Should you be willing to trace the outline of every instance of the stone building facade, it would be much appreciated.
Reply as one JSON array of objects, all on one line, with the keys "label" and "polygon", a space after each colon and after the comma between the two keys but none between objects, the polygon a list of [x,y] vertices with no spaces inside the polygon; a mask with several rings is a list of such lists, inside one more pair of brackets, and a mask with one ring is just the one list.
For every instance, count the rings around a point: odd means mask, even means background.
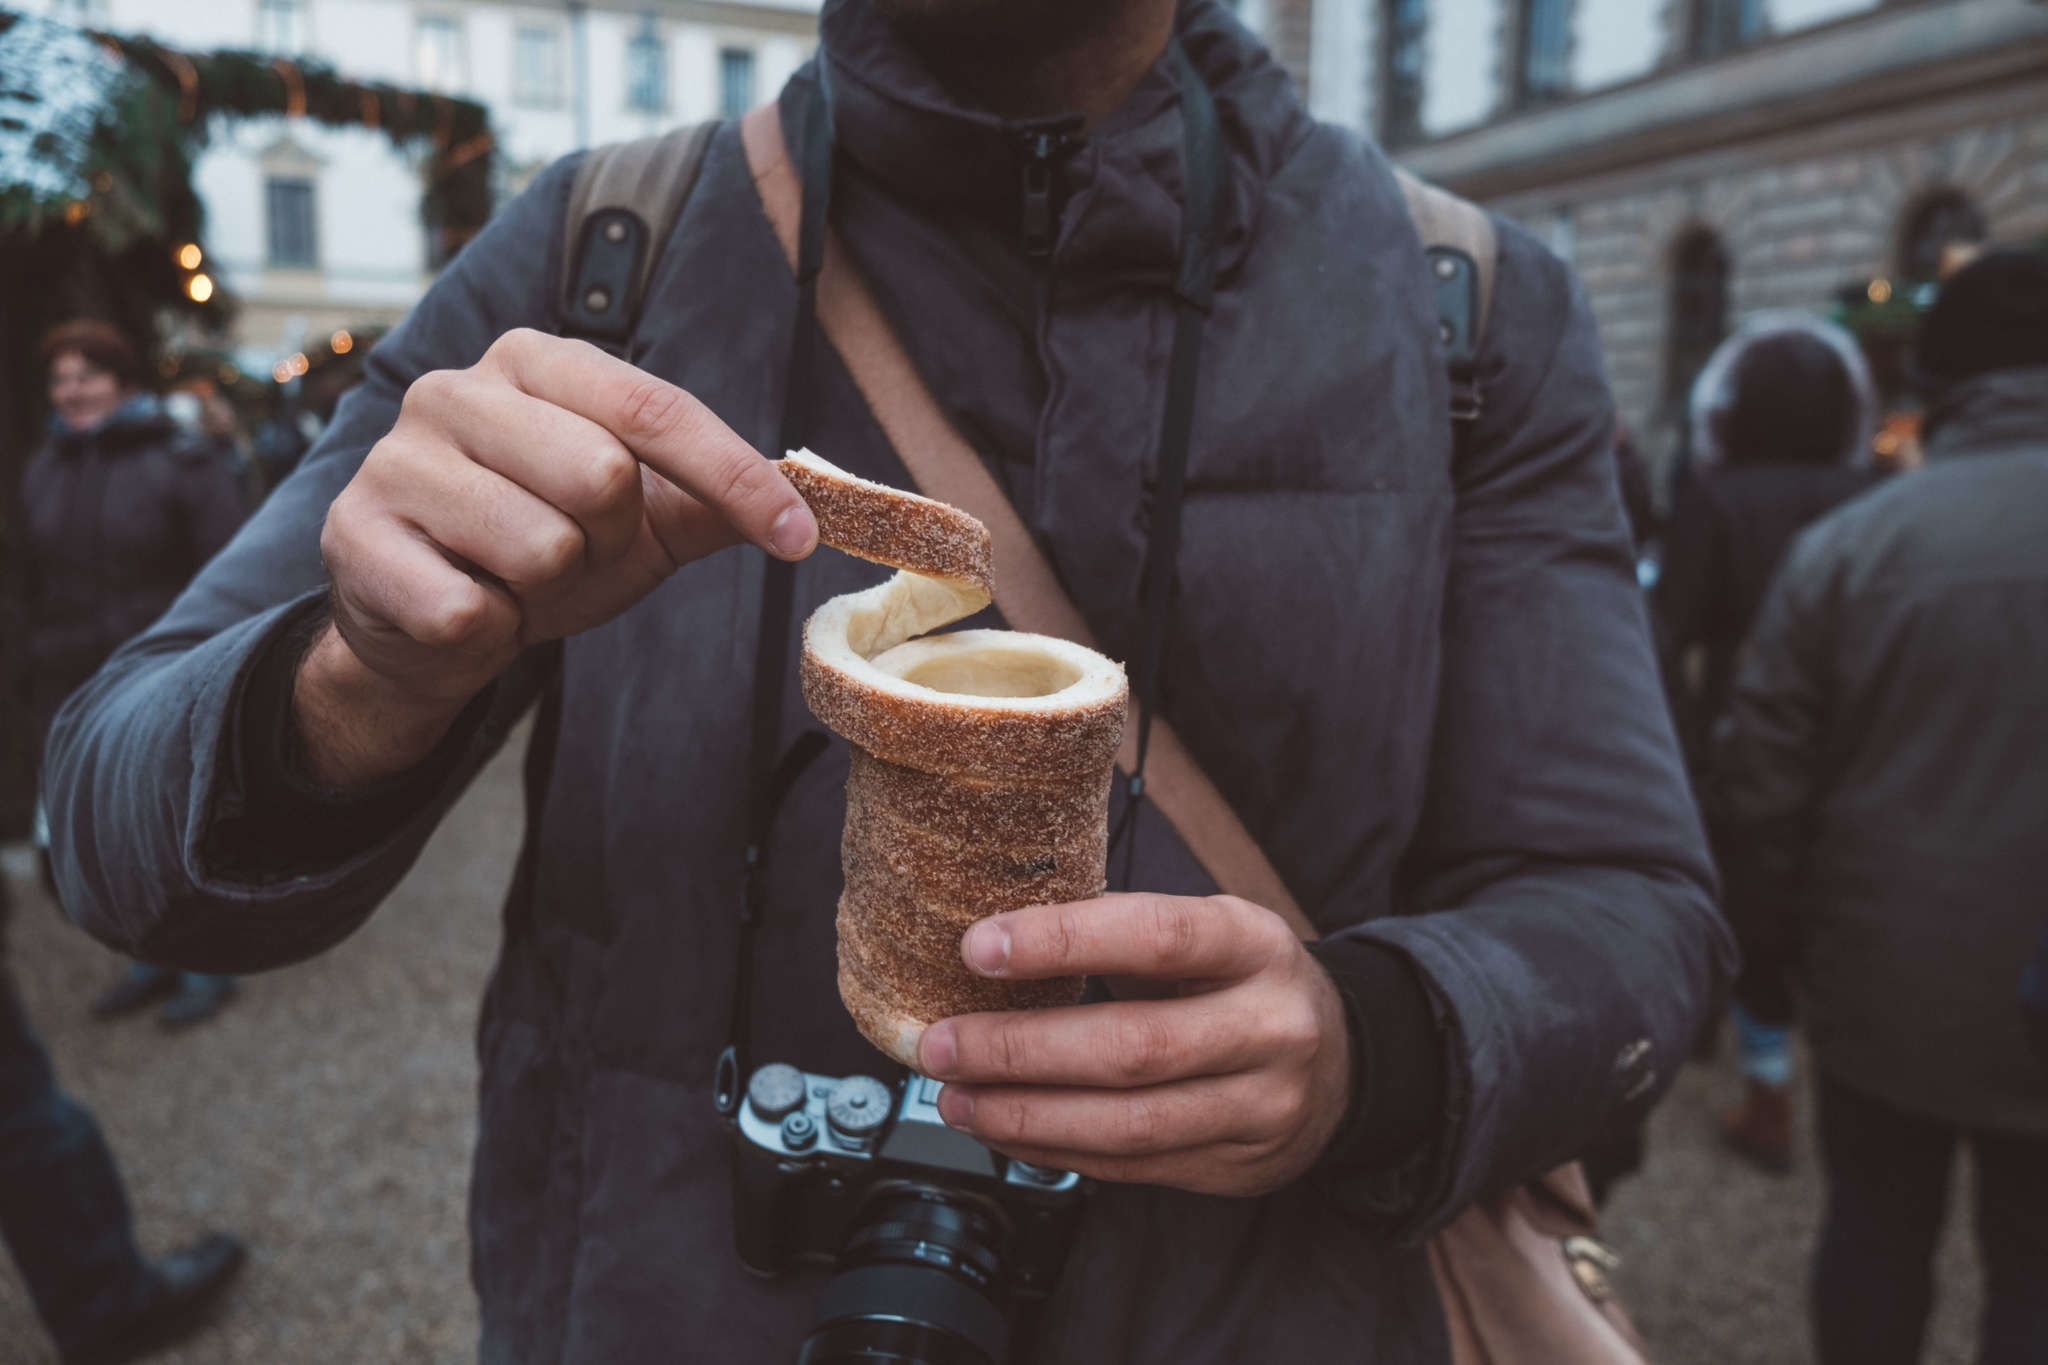
[{"label": "stone building facade", "polygon": [[[1342,60],[1314,53],[1312,100],[1327,117],[1342,103],[1412,169],[1524,223],[1576,266],[1598,318],[1621,416],[1657,459],[1674,449],[1688,383],[1714,342],[1745,315],[1766,307],[1826,312],[1853,293],[1879,301],[1917,296],[1945,242],[2048,240],[2048,2],[2024,0],[1372,0],[1361,28],[1365,49]],[[1908,401],[1895,355],[1879,363],[1897,401]],[[1332,90],[1331,73],[1357,84]]]}]

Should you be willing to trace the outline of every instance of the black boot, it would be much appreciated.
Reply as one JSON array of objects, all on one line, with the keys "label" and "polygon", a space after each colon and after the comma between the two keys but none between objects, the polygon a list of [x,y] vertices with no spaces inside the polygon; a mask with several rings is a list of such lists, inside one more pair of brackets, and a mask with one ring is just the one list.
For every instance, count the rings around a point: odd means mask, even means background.
[{"label": "black boot", "polygon": [[236,1237],[212,1232],[193,1245],[162,1258],[153,1269],[153,1284],[137,1308],[95,1335],[91,1340],[71,1345],[62,1355],[63,1365],[122,1365],[184,1341],[204,1324],[205,1315],[245,1261],[245,1247]]}]

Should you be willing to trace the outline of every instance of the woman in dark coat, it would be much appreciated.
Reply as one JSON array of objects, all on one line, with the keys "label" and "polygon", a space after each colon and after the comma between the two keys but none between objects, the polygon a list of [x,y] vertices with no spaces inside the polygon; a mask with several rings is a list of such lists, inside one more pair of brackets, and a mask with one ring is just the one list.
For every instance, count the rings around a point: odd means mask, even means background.
[{"label": "woman in dark coat", "polygon": [[[1696,772],[1703,771],[1711,732],[1725,711],[1736,659],[1780,559],[1801,529],[1870,485],[1869,457],[1875,421],[1874,388],[1860,350],[1845,331],[1805,314],[1768,312],[1753,318],[1720,346],[1701,375],[1691,397],[1693,468],[1674,510],[1655,603],[1671,650],[1680,730]],[[1774,1173],[1790,1169],[1792,1151],[1790,1026],[1795,1015],[1784,957],[1753,940],[1733,1005],[1746,1095],[1721,1121],[1722,1138],[1737,1154]],[[1708,819],[1731,921],[1749,915],[1746,900],[1771,893],[1746,876],[1742,850],[1723,837],[1709,802]]]},{"label": "woman in dark coat", "polygon": [[[181,431],[154,395],[141,390],[138,356],[119,331],[103,321],[79,320],[55,328],[43,343],[52,411],[49,436],[27,464],[22,492],[27,525],[30,701],[38,735],[45,735],[62,702],[120,645],[155,621],[199,568],[229,539],[248,511],[230,452],[216,442]],[[161,1020],[174,1026],[210,1017],[233,992],[233,978],[182,973],[137,962],[93,1007],[103,1016],[125,1013],[168,995]]]}]

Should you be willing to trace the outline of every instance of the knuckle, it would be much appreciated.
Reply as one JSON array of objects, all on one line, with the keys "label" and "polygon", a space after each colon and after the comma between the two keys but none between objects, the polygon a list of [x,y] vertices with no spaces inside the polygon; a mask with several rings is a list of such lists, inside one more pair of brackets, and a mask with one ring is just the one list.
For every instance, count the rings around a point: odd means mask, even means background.
[{"label": "knuckle", "polygon": [[535,582],[551,582],[564,577],[581,563],[583,549],[582,538],[573,528],[562,526],[535,535],[527,550]]},{"label": "knuckle", "polygon": [[987,1040],[988,1062],[996,1077],[1004,1081],[1017,1081],[1023,1077],[1027,1052],[1017,1030],[1012,1024],[998,1022],[990,1029]]},{"label": "knuckle", "polygon": [[644,376],[633,383],[621,400],[620,421],[626,435],[644,441],[659,440],[676,433],[686,426],[690,403],[682,390],[656,377]]},{"label": "knuckle", "polygon": [[1108,1040],[1112,1075],[1125,1082],[1144,1081],[1161,1077],[1167,1073],[1176,1046],[1173,1034],[1155,1010],[1126,1013]]},{"label": "knuckle", "polygon": [[1150,950],[1163,960],[1182,961],[1191,957],[1199,944],[1200,928],[1187,903],[1176,898],[1152,897],[1146,902],[1144,932]]},{"label": "knuckle", "polygon": [[415,420],[425,419],[445,410],[458,400],[467,384],[464,372],[453,370],[434,370],[418,375],[407,388],[401,403],[401,416]]},{"label": "knuckle", "polygon": [[498,365],[517,362],[537,355],[552,338],[534,328],[518,327],[502,332],[486,350],[482,362]]},{"label": "knuckle", "polygon": [[481,632],[489,606],[483,589],[471,582],[467,588],[449,592],[425,612],[410,633],[423,644],[436,649],[455,650],[466,648],[474,643]]},{"label": "knuckle", "polygon": [[1131,1096],[1124,1104],[1120,1121],[1120,1144],[1127,1152],[1148,1153],[1158,1149],[1166,1135],[1167,1120],[1158,1103],[1147,1096]]},{"label": "knuckle", "polygon": [[1314,1056],[1322,1042],[1320,1022],[1312,1005],[1300,996],[1292,996],[1267,1012],[1270,1041],[1277,1052],[1289,1063],[1302,1064]]},{"label": "knuckle", "polygon": [[638,490],[640,479],[640,464],[625,449],[615,446],[599,450],[587,459],[583,472],[583,498],[586,506],[599,511],[610,511],[625,505]]},{"label": "knuckle", "polygon": [[1044,944],[1050,965],[1057,966],[1073,961],[1081,949],[1082,933],[1076,907],[1068,905],[1057,908],[1046,920],[1044,926]]}]

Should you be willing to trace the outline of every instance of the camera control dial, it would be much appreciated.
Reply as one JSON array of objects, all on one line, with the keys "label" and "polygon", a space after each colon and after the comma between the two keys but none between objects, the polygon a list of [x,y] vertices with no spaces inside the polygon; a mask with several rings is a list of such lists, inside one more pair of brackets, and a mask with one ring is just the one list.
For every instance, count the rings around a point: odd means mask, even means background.
[{"label": "camera control dial", "polygon": [[759,1067],[747,1085],[747,1102],[764,1122],[774,1124],[804,1105],[807,1092],[806,1076],[795,1067],[784,1063],[774,1063]]},{"label": "camera control dial", "polygon": [[847,1140],[860,1141],[873,1137],[888,1119],[892,1106],[892,1093],[881,1081],[863,1074],[843,1078],[833,1089],[827,1102],[827,1121],[834,1133]]}]

